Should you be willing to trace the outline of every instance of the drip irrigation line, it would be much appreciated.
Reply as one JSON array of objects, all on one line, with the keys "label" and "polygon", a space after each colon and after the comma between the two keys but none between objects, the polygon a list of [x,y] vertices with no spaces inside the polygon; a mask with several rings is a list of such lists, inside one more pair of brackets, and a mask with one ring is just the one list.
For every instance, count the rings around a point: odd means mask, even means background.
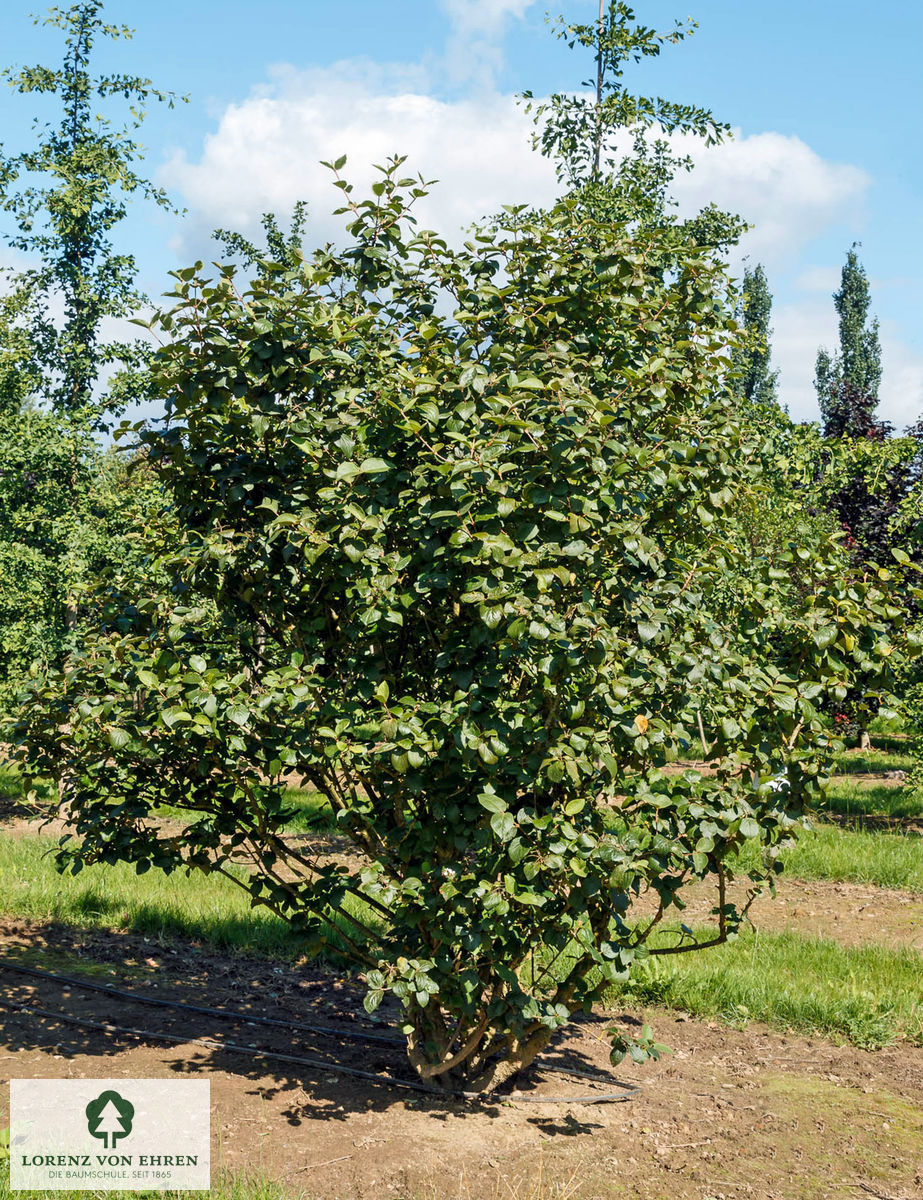
[{"label": "drip irrigation line", "polygon": [[[81,1018],[28,1005],[0,999],[0,1008],[48,1018],[81,1027],[148,1040],[152,1039],[177,1044],[190,1044],[250,1057],[272,1059],[322,1070],[335,1074],[350,1076],[443,1098],[448,1096],[491,1103],[497,1103],[509,1099],[522,1103],[589,1104],[626,1101],[641,1089],[633,1085],[621,1085],[620,1092],[574,1097],[537,1097],[514,1093],[509,1096],[494,1093],[432,1088],[423,1084],[308,1057],[261,1049],[220,1040],[196,1038],[156,1031],[138,1029]],[[594,1078],[586,1073],[565,1071],[560,1068],[550,1068],[556,1072]]]},{"label": "drip irrigation line", "polygon": [[[503,1095],[496,1093],[434,1088],[421,1083],[310,1057],[293,1055],[215,1039],[205,1039],[116,1025],[112,1023],[95,1021],[0,998],[0,1008],[52,1019],[80,1027],[111,1033],[178,1044],[191,1044],[250,1057],[278,1060],[442,1098],[447,1096],[490,1103],[512,1100],[518,1103],[591,1104],[628,1101],[641,1090],[639,1086],[619,1083],[600,1074],[549,1065],[543,1068],[545,1072],[590,1080],[606,1084],[616,1082],[620,1090],[616,1092],[566,1097],[529,1096],[519,1092]],[[268,1018],[253,1018],[224,1009],[215,1009],[140,995],[122,989],[1,962],[1,968],[90,990],[108,992],[129,1000],[158,1006],[190,1010],[245,1022],[264,1023],[289,1029],[301,1028],[334,1036],[345,1034],[353,1039],[383,1042],[392,1045],[404,1039],[371,1034],[367,1037],[354,1031],[344,1031],[331,1027],[292,1024]]]},{"label": "drip irrigation line", "polygon": [[381,1082],[415,1090],[432,1090],[411,1081],[404,1081],[317,1059],[258,1049],[220,1040],[198,1038],[164,1032],[138,1029],[73,1016],[36,1007],[31,1005],[0,999],[1,1008],[53,1019],[77,1026],[146,1039],[154,1039],[177,1044],[192,1044],[215,1050],[222,1050],[254,1057],[270,1058]]},{"label": "drip irrigation line", "polygon": [[340,1037],[349,1040],[390,1045],[405,1045],[405,1039],[399,1036],[360,1032],[312,1023],[282,1020],[237,1012],[231,1010],[154,997],[108,985],[19,965],[0,960],[0,968],[36,978],[51,980],[61,984],[100,992],[151,1006],[181,1009],[203,1015],[209,1015],[244,1023],[257,1024],[297,1031]]}]

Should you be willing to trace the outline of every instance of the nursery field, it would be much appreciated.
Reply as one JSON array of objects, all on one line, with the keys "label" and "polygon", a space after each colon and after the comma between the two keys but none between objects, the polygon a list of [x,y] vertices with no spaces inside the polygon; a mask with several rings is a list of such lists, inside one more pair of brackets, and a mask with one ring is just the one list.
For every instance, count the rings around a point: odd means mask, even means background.
[{"label": "nursery field", "polygon": [[[923,801],[893,776],[907,764],[898,751],[843,754],[822,808],[790,856],[776,898],[762,897],[752,911],[753,926],[733,943],[695,955],[661,959],[560,1037],[514,1093],[485,1103],[435,1097],[398,1086],[411,1079],[398,1047],[359,1038],[385,1034],[396,1009],[364,1014],[361,985],[335,961],[309,961],[281,921],[255,910],[231,884],[199,876],[135,875],[129,867],[88,868],[76,876],[58,876],[48,855],[60,831],[22,799],[15,776],[4,776],[0,838],[0,920],[3,1077],[163,1076],[206,1073],[212,1084],[215,1194],[239,1200],[387,1197],[434,1200],[474,1197],[585,1198],[817,1200],[854,1195],[913,1200],[923,1192]],[[615,1072],[617,1103],[574,1103],[599,1085],[552,1073],[551,1066],[609,1071],[605,1031],[614,1020],[631,1028],[647,1022],[673,1053],[640,1067],[626,1062]],[[323,853],[344,852],[332,833],[296,818],[289,833]],[[685,920],[704,923],[710,901],[693,893]],[[229,1015],[151,1005],[151,998],[231,1011]],[[315,796],[292,794],[306,815],[318,816]],[[255,1016],[278,1024],[247,1024]]]},{"label": "nursery field", "polygon": [[[76,0],[36,17],[5,5],[0,161],[0,1084],[0,1200],[26,1170],[30,1184],[204,1185],[205,1116],[187,1098],[211,1089],[212,1189],[220,1200],[923,1200],[923,374],[911,338],[914,226],[907,135],[840,94],[879,96],[913,72],[884,23],[830,21],[802,4],[796,34],[764,13],[720,16],[683,71],[656,76],[698,23],[637,13],[623,0],[583,0],[558,17],[525,0],[276,5],[268,21],[246,5],[150,6]],[[81,1103],[31,1108],[7,1082],[80,1079]],[[727,113],[671,94],[697,82]],[[128,1089],[142,1079],[199,1079],[185,1088]]]}]

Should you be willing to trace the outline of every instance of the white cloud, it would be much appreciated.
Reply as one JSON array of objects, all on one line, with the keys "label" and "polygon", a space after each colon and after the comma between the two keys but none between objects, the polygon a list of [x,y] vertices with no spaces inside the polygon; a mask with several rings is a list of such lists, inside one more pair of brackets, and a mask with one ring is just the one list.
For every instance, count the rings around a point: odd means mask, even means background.
[{"label": "white cloud", "polygon": [[741,241],[740,252],[771,266],[789,263],[804,245],[835,222],[858,223],[861,219],[863,197],[871,181],[867,174],[853,165],[827,162],[798,137],[768,132],[742,137],[738,130],[734,139],[706,149],[684,139],[679,147],[692,155],[696,164],[694,171],[677,177],[673,189],[682,212],[691,213],[711,202],[738,213],[754,227]]},{"label": "white cloud", "polygon": [[897,329],[892,322],[886,321],[882,323],[881,334],[883,373],[880,394],[879,416],[893,424],[896,430],[900,432],[923,415],[923,354],[911,347],[901,340]]},{"label": "white cloud", "polygon": [[185,232],[183,249],[200,242],[203,231],[221,225],[243,230],[254,229],[262,211],[286,212],[301,197],[310,203],[312,241],[320,242],[340,236],[344,219],[328,215],[343,199],[332,186],[332,174],[318,163],[346,153],[349,159],[344,174],[355,184],[358,197],[377,176],[371,167],[398,153],[408,155],[404,172],[440,181],[417,211],[420,222],[449,236],[505,203],[549,202],[556,190],[552,165],[530,149],[531,122],[512,97],[489,93],[482,97],[446,102],[418,90],[385,87],[350,63],[319,71],[278,71],[271,86],[226,109],[214,134],[207,136],[198,163],[177,152],[160,173],[161,182],[181,193],[192,215],[192,229]]},{"label": "white cloud", "polygon": [[[248,98],[227,107],[196,163],[178,151],[161,171],[161,182],[181,193],[193,216],[193,241],[200,242],[204,225],[252,229],[262,211],[285,212],[301,197],[310,202],[315,240],[335,237],[342,225],[328,216],[338,197],[319,161],[348,154],[347,174],[360,190],[375,177],[369,166],[398,153],[408,155],[406,170],[441,181],[419,211],[423,220],[448,236],[504,203],[549,202],[556,193],[552,165],[530,149],[531,122],[512,98],[486,89],[469,98],[447,101],[429,95],[418,69],[347,62],[325,69],[302,72],[282,67]],[[674,189],[683,214],[712,202],[741,214],[756,227],[746,235],[739,251],[772,267],[787,264],[806,242],[836,221],[857,221],[869,177],[853,166],[827,162],[797,137],[764,132],[708,149],[689,144],[698,164],[693,172],[677,177]],[[452,0],[471,12],[471,28],[484,4]],[[525,0],[506,0],[506,11],[525,8]]]},{"label": "white cloud", "polygon": [[536,0],[440,0],[440,7],[447,13],[454,29],[461,35],[497,37],[501,34],[510,18],[521,19]]},{"label": "white cloud", "polygon": [[[196,162],[178,151],[161,171],[160,182],[181,195],[190,212],[177,253],[210,257],[206,236],[217,225],[253,233],[264,210],[285,214],[299,198],[309,201],[309,245],[341,238],[344,220],[330,215],[343,199],[320,161],[348,154],[345,174],[363,197],[376,175],[371,166],[399,153],[407,156],[403,172],[439,181],[415,212],[421,224],[455,240],[463,228],[506,203],[550,203],[557,191],[552,164],[531,149],[532,123],[513,98],[486,87],[470,87],[463,98],[436,99],[422,66],[349,61],[306,72],[281,65],[248,97],[226,108]],[[826,161],[798,137],[769,132],[742,137],[710,149],[686,142],[678,149],[692,152],[697,168],[676,178],[674,190],[684,215],[712,202],[739,213],[756,227],[744,237],[738,254],[766,264],[775,280],[799,269],[798,255],[809,241],[834,225],[845,224],[858,234],[869,177],[857,167]],[[797,419],[815,419],[814,362],[818,346],[837,344],[836,317],[830,297],[839,284],[839,266],[803,268],[794,281],[795,301],[776,308],[774,345],[784,399]],[[885,368],[881,414],[899,426],[914,417],[921,406],[921,357],[883,330]],[[495,45],[507,21],[526,12],[528,0],[442,0],[459,43],[481,37]]]},{"label": "white cloud", "polygon": [[[337,196],[320,161],[348,154],[347,174],[362,189],[375,177],[369,166],[398,153],[408,155],[407,170],[441,182],[419,210],[425,221],[448,236],[504,203],[547,202],[556,194],[551,164],[530,149],[531,122],[511,96],[476,87],[468,97],[449,101],[431,95],[423,68],[350,61],[306,72],[280,66],[248,98],[226,107],[215,132],[207,137],[198,163],[177,152],[161,171],[161,182],[181,193],[193,216],[193,242],[200,243],[204,225],[253,229],[261,211],[286,211],[300,198],[308,199],[318,240],[336,236],[341,224],[328,218]],[[806,243],[834,223],[858,224],[869,177],[855,166],[827,162],[798,137],[769,132],[742,137],[708,149],[682,138],[678,148],[694,155],[696,168],[677,177],[673,189],[684,215],[712,202],[740,214],[754,226],[741,243],[740,252],[773,268],[788,266]],[[523,14],[529,0],[444,0],[459,37],[495,36],[506,18]]]},{"label": "white cloud", "polygon": [[440,6],[449,18],[451,30],[446,44],[443,66],[450,80],[454,83],[472,79],[482,85],[491,83],[502,64],[502,38],[511,21],[522,18],[536,0],[440,0]]},{"label": "white cloud", "polygon": [[812,266],[802,271],[794,281],[794,287],[800,291],[829,293],[831,297],[835,291],[839,289],[841,278],[841,267]]},{"label": "white cloud", "polygon": [[35,264],[35,260],[24,254],[5,245],[0,245],[0,279],[7,278],[10,273],[22,272]]},{"label": "white cloud", "polygon": [[838,335],[837,317],[831,301],[813,299],[774,306],[771,315],[773,367],[780,369],[780,397],[794,420],[819,420],[819,415],[816,394],[813,384],[817,351],[822,346],[836,348]]}]

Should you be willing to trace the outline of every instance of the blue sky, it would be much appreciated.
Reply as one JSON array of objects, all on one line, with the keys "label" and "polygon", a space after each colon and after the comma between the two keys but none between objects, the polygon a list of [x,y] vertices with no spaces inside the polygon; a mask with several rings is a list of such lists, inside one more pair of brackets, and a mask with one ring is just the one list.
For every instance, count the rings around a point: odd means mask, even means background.
[{"label": "blue sky", "polygon": [[[149,293],[163,291],[167,269],[214,253],[207,235],[217,224],[251,230],[267,207],[283,213],[300,195],[309,199],[316,241],[336,235],[333,192],[317,159],[346,152],[356,181],[369,178],[368,164],[392,152],[408,153],[408,166],[443,181],[430,198],[425,221],[449,234],[500,203],[548,199],[555,191],[549,166],[528,149],[528,125],[511,98],[526,87],[537,95],[577,87],[592,68],[548,33],[545,3],[526,0],[262,0],[184,0],[107,0],[106,16],[136,28],[133,41],[100,46],[99,66],[149,75],[158,86],[190,95],[188,105],[153,113],[145,127],[146,168],[188,211],[182,220],[138,209],[126,224],[125,239],[135,249]],[[708,106],[737,131],[734,143],[704,156],[676,191],[684,209],[716,200],[754,222],[740,253],[766,265],[774,295],[774,346],[784,399],[796,418],[816,417],[811,376],[818,344],[835,345],[836,321],[831,298],[847,248],[856,240],[871,281],[874,310],[881,319],[884,360],[881,414],[901,427],[923,411],[923,243],[918,226],[923,199],[923,156],[917,120],[923,98],[919,57],[923,41],[923,6],[915,0],[885,0],[872,9],[858,0],[776,0],[771,4],[729,0],[637,0],[637,16],[660,29],[689,14],[700,23],[695,37],[638,67],[629,82],[639,90]],[[60,51],[57,32],[32,26],[33,3],[6,0],[0,18],[0,58],[7,63],[55,62]],[[9,152],[27,143],[32,112],[24,98],[1,92],[0,138]],[[595,0],[567,0],[552,9],[575,21],[594,18]]]}]

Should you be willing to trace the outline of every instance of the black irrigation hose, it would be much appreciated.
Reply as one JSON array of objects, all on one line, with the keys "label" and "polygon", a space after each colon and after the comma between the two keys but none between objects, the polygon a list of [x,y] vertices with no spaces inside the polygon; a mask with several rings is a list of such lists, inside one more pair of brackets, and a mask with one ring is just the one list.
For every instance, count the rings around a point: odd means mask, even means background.
[{"label": "black irrigation hose", "polygon": [[[416,1082],[327,1062],[323,1060],[255,1048],[219,1040],[195,1038],[155,1031],[141,1030],[76,1017],[15,1002],[0,999],[0,1008],[49,1018],[82,1027],[141,1038],[165,1041],[175,1044],[192,1044],[257,1058],[273,1059],[358,1078],[443,1098],[448,1096],[493,1103],[509,1099],[523,1103],[591,1104],[610,1102],[625,1102],[641,1090],[637,1085],[621,1085],[618,1092],[576,1097],[537,1097],[514,1093],[504,1096],[494,1093],[435,1088]],[[251,1021],[276,1025],[286,1028],[302,1028],[335,1036],[345,1032],[332,1027],[293,1025],[267,1018],[252,1018],[226,1010],[196,1006],[139,995],[125,990],[2,962],[0,968],[91,990],[107,992],[137,1002],[202,1012],[244,1022]],[[558,1067],[545,1067],[548,1072],[603,1082],[604,1076]],[[371,1034],[368,1038],[349,1030],[347,1035],[358,1040],[384,1041],[392,1045],[401,1039]]]},{"label": "black irrigation hose", "polygon": [[287,1021],[235,1012],[230,1010],[153,997],[103,984],[18,965],[1,960],[0,968],[37,978],[52,980],[59,983],[104,993],[151,1006],[174,1008],[205,1015],[215,1016],[245,1023],[258,1024],[286,1029],[341,1037],[348,1040],[392,1045],[396,1044],[405,1045],[405,1039],[397,1036],[360,1032],[304,1022]]},{"label": "black irrigation hose", "polygon": [[[506,1096],[495,1093],[432,1088],[420,1083],[399,1079],[395,1077],[361,1070],[312,1058],[259,1049],[219,1040],[195,1038],[156,1031],[142,1030],[89,1020],[0,999],[0,1008],[49,1018],[73,1025],[150,1040],[161,1040],[176,1044],[187,1044],[259,1058],[273,1059],[323,1070],[336,1074],[347,1075],[443,1098],[448,1096],[493,1103],[511,1100],[522,1103],[590,1104],[608,1102],[624,1102],[641,1089],[635,1085],[621,1085],[620,1092],[587,1096],[565,1097],[536,1097],[513,1093]],[[595,1079],[600,1078],[589,1073],[556,1068],[545,1068],[550,1071],[584,1078]]]}]

